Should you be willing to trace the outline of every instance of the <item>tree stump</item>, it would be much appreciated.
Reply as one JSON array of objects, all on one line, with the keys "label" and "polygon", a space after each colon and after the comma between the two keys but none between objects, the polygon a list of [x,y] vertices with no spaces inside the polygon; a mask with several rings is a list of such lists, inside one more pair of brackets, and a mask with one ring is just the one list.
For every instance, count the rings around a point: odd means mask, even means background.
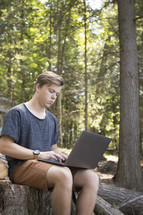
[{"label": "tree stump", "polygon": [[21,185],[12,184],[11,182],[7,180],[2,180],[4,181],[0,181],[0,213],[3,215],[40,215],[38,214],[43,215],[48,214],[50,215],[51,206],[50,205],[51,195],[50,193],[45,191],[41,191],[37,189],[32,188],[27,186]]},{"label": "tree stump", "polygon": [[[51,193],[37,189],[29,187],[29,186],[13,184],[8,180],[0,180],[0,215],[53,215],[51,205]],[[73,201],[72,203],[72,208],[71,215],[75,215],[75,207]]]}]

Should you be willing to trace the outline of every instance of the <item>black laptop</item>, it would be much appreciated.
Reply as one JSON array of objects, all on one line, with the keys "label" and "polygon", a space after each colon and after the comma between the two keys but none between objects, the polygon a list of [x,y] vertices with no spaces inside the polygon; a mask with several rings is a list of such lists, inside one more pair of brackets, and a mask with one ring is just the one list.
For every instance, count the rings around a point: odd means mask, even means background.
[{"label": "black laptop", "polygon": [[65,162],[61,162],[53,159],[42,159],[38,158],[39,161],[47,162],[49,163],[53,163],[57,165],[61,165],[64,166],[81,168],[88,169],[92,169],[96,168],[98,163],[101,159],[109,144],[111,140],[111,138],[105,137],[105,136],[94,133],[87,131],[83,131],[78,140],[75,144],[66,161]]}]

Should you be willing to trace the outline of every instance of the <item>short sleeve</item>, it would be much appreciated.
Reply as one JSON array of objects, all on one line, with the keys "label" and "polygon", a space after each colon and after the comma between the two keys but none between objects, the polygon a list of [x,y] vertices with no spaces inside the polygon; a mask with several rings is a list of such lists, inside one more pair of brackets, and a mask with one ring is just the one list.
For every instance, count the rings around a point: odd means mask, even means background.
[{"label": "short sleeve", "polygon": [[5,115],[3,127],[2,129],[1,136],[9,136],[11,138],[17,143],[19,139],[20,133],[20,115],[19,111],[15,109],[12,109]]},{"label": "short sleeve", "polygon": [[52,144],[53,145],[58,143],[59,141],[59,135],[58,122],[57,118],[55,116],[55,131],[54,140]]}]

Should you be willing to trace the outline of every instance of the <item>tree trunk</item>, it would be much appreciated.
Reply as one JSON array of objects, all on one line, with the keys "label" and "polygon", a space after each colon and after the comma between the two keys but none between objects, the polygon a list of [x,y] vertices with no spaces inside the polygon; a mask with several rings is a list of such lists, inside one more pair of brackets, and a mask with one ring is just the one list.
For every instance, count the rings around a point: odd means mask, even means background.
[{"label": "tree trunk", "polygon": [[[57,46],[58,50],[57,63],[57,72],[60,76],[61,74],[60,75],[61,60],[61,24],[60,20],[61,20],[60,14],[61,16],[60,11],[60,6],[58,0],[57,2],[57,21],[58,19],[57,26]],[[62,106],[61,108],[62,103],[61,100],[62,94],[60,94],[57,100],[57,109],[58,121],[59,125],[58,123],[59,130],[60,146],[64,145],[63,144],[62,129]]]},{"label": "tree trunk", "polygon": [[117,172],[115,178],[116,182],[125,187],[131,189],[135,189],[139,190],[139,189],[143,188],[142,177],[141,173],[140,160],[140,145],[139,112],[139,98],[138,81],[137,58],[136,34],[135,17],[135,0],[118,0],[119,20],[119,27],[120,49],[120,99],[120,136],[119,155],[119,159]]},{"label": "tree trunk", "polygon": [[52,3],[50,6],[50,19],[49,28],[50,26],[49,35],[49,48],[48,53],[49,51],[49,57],[48,55],[49,59],[48,58],[49,65],[48,70],[51,71],[51,64],[52,50]]},{"label": "tree trunk", "polygon": [[60,141],[60,145],[62,148],[63,144],[62,129],[62,92],[61,92],[57,99],[57,106],[58,120],[59,133]]},{"label": "tree trunk", "polygon": [[85,77],[85,130],[87,130],[88,126],[88,100],[87,102],[88,98],[88,86],[87,71],[87,24],[86,9],[86,0],[84,0],[84,24],[85,44],[84,56],[85,72],[84,71]]},{"label": "tree trunk", "polygon": [[[12,85],[11,82],[11,56],[9,56],[9,63],[7,73],[7,87],[8,85],[7,90],[7,97],[10,98],[11,98]],[[10,55],[11,55],[11,54],[10,53]]]},{"label": "tree trunk", "polygon": [[[24,35],[25,23],[24,19],[25,21],[25,16],[24,11],[25,13],[25,7],[24,9],[25,5],[24,0],[22,0],[21,11],[21,17],[20,15],[21,20],[21,24],[20,39],[20,45],[21,49],[20,47],[19,52],[21,56],[22,57],[23,57],[23,53]],[[20,62],[20,75],[21,73],[20,78],[22,79],[21,92],[21,97],[22,97],[24,102],[28,100],[27,99],[29,99],[29,96],[27,98],[25,89],[26,87],[26,72],[24,68],[25,67],[24,65],[24,61],[21,57]]]}]

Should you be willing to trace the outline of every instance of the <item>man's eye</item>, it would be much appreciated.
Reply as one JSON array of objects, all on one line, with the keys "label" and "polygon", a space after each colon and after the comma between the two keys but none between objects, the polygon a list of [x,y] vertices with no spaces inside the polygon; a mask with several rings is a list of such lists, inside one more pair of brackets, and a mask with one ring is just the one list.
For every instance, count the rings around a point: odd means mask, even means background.
[{"label": "man's eye", "polygon": [[54,91],[53,90],[49,90],[50,93],[54,93]]}]

